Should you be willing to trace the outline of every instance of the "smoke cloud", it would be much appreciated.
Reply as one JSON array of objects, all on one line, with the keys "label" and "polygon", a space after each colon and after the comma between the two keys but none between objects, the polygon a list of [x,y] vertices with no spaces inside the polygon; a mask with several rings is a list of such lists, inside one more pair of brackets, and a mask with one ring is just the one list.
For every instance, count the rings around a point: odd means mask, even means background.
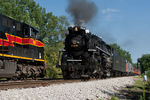
[{"label": "smoke cloud", "polygon": [[96,16],[98,9],[95,3],[93,2],[88,1],[90,0],[69,0],[69,4],[66,10],[73,18],[74,23],[75,25],[79,25],[86,24],[90,21]]}]

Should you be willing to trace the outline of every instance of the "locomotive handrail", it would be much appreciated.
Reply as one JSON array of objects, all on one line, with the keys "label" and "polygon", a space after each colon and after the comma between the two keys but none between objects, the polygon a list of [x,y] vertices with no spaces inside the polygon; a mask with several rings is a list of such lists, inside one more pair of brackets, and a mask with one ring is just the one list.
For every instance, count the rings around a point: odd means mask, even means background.
[{"label": "locomotive handrail", "polygon": [[97,51],[94,49],[88,49],[88,51]]},{"label": "locomotive handrail", "polygon": [[100,48],[101,47],[96,46],[96,48],[110,56],[112,56],[112,54],[108,53]]},{"label": "locomotive handrail", "polygon": [[73,59],[67,59],[67,61],[81,61],[83,60]]}]

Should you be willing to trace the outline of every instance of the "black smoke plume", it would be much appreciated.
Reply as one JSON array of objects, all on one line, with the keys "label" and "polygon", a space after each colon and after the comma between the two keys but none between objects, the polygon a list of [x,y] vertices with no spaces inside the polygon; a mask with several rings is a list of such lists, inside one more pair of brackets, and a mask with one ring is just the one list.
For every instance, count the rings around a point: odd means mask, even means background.
[{"label": "black smoke plume", "polygon": [[69,0],[69,4],[66,10],[73,18],[74,24],[76,25],[80,25],[88,23],[91,19],[92,21],[92,18],[96,16],[98,9],[95,3],[93,2],[88,1],[90,0]]}]

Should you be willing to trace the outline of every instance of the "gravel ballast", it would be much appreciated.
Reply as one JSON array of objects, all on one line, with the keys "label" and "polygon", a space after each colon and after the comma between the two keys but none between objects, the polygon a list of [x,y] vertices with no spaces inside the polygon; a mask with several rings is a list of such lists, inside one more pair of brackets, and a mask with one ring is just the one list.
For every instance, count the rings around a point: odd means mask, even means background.
[{"label": "gravel ballast", "polygon": [[[121,77],[119,78],[114,78],[102,80],[98,80],[83,82],[71,83],[59,84],[55,84],[45,87],[30,88],[24,89],[17,89],[1,90],[0,93],[0,100],[84,100],[88,99],[91,100],[104,99],[109,99],[114,95],[120,90],[128,85],[132,85],[134,82],[134,78],[132,77]],[[116,95],[119,96],[123,96],[121,95]]]}]

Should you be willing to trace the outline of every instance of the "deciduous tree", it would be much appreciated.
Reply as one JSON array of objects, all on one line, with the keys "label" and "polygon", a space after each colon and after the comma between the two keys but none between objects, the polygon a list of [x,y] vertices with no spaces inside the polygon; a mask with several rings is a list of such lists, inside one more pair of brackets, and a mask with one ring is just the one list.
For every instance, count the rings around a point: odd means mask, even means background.
[{"label": "deciduous tree", "polygon": [[143,54],[141,58],[138,58],[138,61],[140,65],[141,69],[141,73],[145,73],[144,72],[149,70],[150,72],[150,54],[144,54],[144,56]]}]

